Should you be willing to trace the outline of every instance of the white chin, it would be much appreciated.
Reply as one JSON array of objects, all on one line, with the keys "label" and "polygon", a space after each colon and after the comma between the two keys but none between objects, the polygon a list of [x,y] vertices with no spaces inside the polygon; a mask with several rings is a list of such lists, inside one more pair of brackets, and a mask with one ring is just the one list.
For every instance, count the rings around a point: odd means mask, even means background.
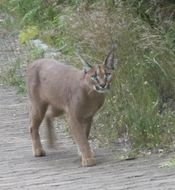
[{"label": "white chin", "polygon": [[95,90],[99,93],[106,93],[108,91],[106,90]]},{"label": "white chin", "polygon": [[93,86],[93,88],[96,92],[101,93],[105,93],[109,90],[105,89],[97,89],[96,86]]}]

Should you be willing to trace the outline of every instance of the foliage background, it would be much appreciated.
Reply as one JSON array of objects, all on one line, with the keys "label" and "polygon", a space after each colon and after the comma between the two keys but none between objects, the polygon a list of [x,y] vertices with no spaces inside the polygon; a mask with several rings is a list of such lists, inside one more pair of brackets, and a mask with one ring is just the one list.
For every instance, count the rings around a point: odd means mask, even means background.
[{"label": "foliage background", "polygon": [[131,148],[156,150],[161,149],[169,150],[174,148],[175,133],[175,20],[175,4],[173,0],[107,0],[103,1],[97,0],[64,0],[10,0],[8,1],[2,0],[0,4],[2,10],[7,11],[17,19],[21,30],[19,36],[21,43],[25,43],[32,38],[39,38],[52,46],[58,48],[65,57],[65,61],[79,67],[79,61],[74,53],[78,49],[83,56],[89,61],[93,63],[101,63],[113,44],[117,44],[116,57],[118,61],[116,68],[116,79],[114,82],[112,91],[108,95],[104,106],[100,113],[98,113],[94,120],[94,128],[93,135],[107,143],[123,143]]}]

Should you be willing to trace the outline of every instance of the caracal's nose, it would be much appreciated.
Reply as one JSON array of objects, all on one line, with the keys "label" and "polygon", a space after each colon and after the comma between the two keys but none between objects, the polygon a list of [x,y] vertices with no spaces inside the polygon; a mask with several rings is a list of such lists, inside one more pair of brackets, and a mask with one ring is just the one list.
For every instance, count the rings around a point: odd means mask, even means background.
[{"label": "caracal's nose", "polygon": [[105,83],[101,83],[100,86],[100,87],[104,88],[106,84]]}]

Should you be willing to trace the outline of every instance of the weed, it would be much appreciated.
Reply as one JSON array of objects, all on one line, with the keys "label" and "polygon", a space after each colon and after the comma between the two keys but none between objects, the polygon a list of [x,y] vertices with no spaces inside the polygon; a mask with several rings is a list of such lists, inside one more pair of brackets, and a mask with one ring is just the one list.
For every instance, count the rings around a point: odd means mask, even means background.
[{"label": "weed", "polygon": [[39,47],[34,46],[31,42],[28,42],[27,44],[29,52],[30,58],[29,57],[30,62],[31,62],[36,59],[43,58],[44,54],[44,50]]},{"label": "weed", "polygon": [[0,79],[6,84],[11,86],[15,86],[17,89],[19,93],[26,93],[26,87],[24,75],[22,74],[22,70],[24,70],[20,67],[22,67],[19,61],[17,60],[16,62],[10,65],[9,66],[6,70],[3,71],[1,76]]},{"label": "weed", "polygon": [[[22,60],[19,58],[17,58],[14,62],[10,63],[9,64],[1,73],[0,78],[1,81],[6,84],[10,86],[15,86],[18,92],[21,93],[25,93],[27,92],[26,83],[26,72],[27,62],[24,63],[24,60]],[[36,59],[39,58],[43,57],[43,50],[34,46],[30,43],[27,44],[27,49],[28,53],[26,54],[28,62],[31,62]]]},{"label": "weed", "polygon": [[39,33],[38,28],[37,26],[32,26],[28,27],[22,30],[19,35],[19,40],[21,44],[22,42],[22,44],[27,42],[28,41],[37,37]]},{"label": "weed", "polygon": [[175,165],[175,158],[174,157],[169,160],[160,164],[160,168],[166,168],[164,167],[172,168],[173,167],[174,169]]}]

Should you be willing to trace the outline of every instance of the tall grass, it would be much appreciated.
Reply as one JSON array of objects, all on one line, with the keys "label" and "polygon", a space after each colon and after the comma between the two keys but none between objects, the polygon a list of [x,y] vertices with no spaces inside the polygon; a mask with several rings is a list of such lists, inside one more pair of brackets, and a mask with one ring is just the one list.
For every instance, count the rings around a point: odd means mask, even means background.
[{"label": "tall grass", "polygon": [[109,11],[107,4],[98,3],[88,11],[80,10],[67,19],[67,35],[72,37],[64,42],[75,48],[80,47],[82,54],[90,56],[85,57],[90,61],[94,60],[98,63],[102,62],[105,55],[110,48],[111,43],[117,43],[117,47],[116,56],[119,63],[116,68],[116,81],[114,81],[113,89],[107,100],[103,110],[99,114],[95,123],[97,131],[101,131],[101,135],[111,141],[115,140],[118,137],[123,137],[125,141],[129,142],[135,147],[146,147],[150,148],[157,147],[166,147],[173,143],[174,137],[174,111],[169,102],[174,102],[175,94],[175,79],[174,50],[169,42],[165,40],[161,32],[153,28],[139,18],[135,17],[131,9],[126,9],[122,4],[118,4],[115,9]]},{"label": "tall grass", "polygon": [[[138,8],[136,13],[134,7],[126,1],[87,1],[62,1],[50,1],[40,2],[40,0],[35,1],[36,6],[33,7],[32,0],[30,0],[30,5],[22,5],[27,9],[22,14],[23,22],[27,25],[34,24],[41,28],[41,38],[52,44],[58,48],[68,57],[70,62],[74,61],[79,62],[73,53],[78,49],[83,56],[89,61],[93,63],[101,63],[113,44],[117,44],[116,57],[118,63],[116,66],[116,79],[113,84],[113,87],[108,95],[103,109],[99,112],[94,120],[95,134],[109,142],[114,142],[119,138],[134,147],[141,148],[167,148],[172,146],[174,142],[175,127],[175,65],[174,32],[173,34],[175,23],[171,20],[172,25],[167,30],[159,24],[159,27],[155,24],[138,16]],[[44,3],[49,3],[49,7],[45,7]],[[147,10],[147,5],[140,4]],[[17,12],[21,14],[21,7]],[[133,1],[142,3],[145,1]],[[38,23],[42,21],[44,25]],[[18,2],[26,2],[18,0]],[[15,2],[16,0],[8,2]]]}]

